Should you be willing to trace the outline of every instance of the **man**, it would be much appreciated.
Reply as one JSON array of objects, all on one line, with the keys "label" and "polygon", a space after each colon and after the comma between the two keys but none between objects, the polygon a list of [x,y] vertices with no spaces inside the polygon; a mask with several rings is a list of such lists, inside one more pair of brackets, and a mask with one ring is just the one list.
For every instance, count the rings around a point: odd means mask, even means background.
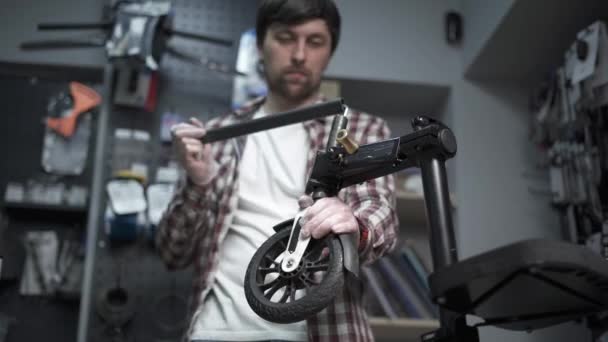
[{"label": "man", "polygon": [[[357,234],[361,263],[371,263],[394,247],[397,227],[393,177],[389,176],[344,189],[337,198],[324,198],[313,204],[309,197],[301,197],[316,151],[324,148],[332,119],[316,120],[275,129],[205,146],[200,141],[208,129],[310,105],[322,100],[319,90],[322,75],[338,43],[340,30],[340,16],[332,0],[263,0],[259,6],[256,25],[257,43],[269,92],[266,98],[255,101],[247,108],[213,120],[205,125],[195,119],[173,127],[174,141],[179,159],[187,174],[187,180],[170,205],[160,225],[157,240],[161,255],[170,268],[182,268],[194,263],[198,276],[194,286],[193,313],[188,332],[189,341],[260,341],[264,340],[301,341],[368,341],[373,339],[361,302],[347,285],[330,306],[306,321],[289,324],[275,324],[259,318],[249,307],[245,299],[243,285],[246,268],[256,249],[274,233],[272,226],[296,215],[300,207],[308,207],[302,234],[318,239],[330,234]],[[359,113],[350,113],[349,134],[363,144],[390,138],[389,130],[382,119]]]}]

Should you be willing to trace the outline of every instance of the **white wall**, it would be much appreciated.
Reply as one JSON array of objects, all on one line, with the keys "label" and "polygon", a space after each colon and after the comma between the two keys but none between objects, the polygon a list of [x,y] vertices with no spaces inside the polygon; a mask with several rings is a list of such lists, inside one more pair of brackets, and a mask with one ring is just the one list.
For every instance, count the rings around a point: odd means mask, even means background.
[{"label": "white wall", "polygon": [[453,89],[456,111],[453,123],[453,128],[458,140],[458,154],[455,160],[458,200],[460,256],[466,257],[522,239],[540,237],[560,239],[560,232],[556,214],[549,209],[548,198],[530,194],[527,188],[545,185],[541,182],[525,178],[523,174],[532,170],[535,162],[533,153],[534,147],[528,142],[529,118],[526,89],[518,85],[500,84],[480,84],[462,80]]},{"label": "white wall", "polygon": [[[452,126],[458,142],[458,154],[452,162],[455,169],[455,180],[451,185],[457,196],[456,224],[459,255],[461,259],[521,240],[532,238],[560,239],[560,229],[557,215],[549,207],[549,199],[543,196],[533,195],[527,190],[529,186],[537,187],[548,184],[540,180],[523,177],[524,173],[532,170],[536,161],[533,154],[533,147],[528,141],[528,116],[526,87],[512,84],[480,84],[463,80],[455,85],[452,90],[454,117]],[[481,342],[555,342],[590,341],[589,332],[583,325],[567,324],[536,331],[530,334],[489,327],[480,329]]]},{"label": "white wall", "polygon": [[337,78],[343,77],[447,85],[459,74],[460,49],[448,45],[445,40],[444,27],[444,17],[447,10],[460,10],[460,0],[336,0],[342,14],[343,24],[342,35],[339,47],[328,69],[328,75]]},{"label": "white wall", "polygon": [[467,70],[470,65],[479,54],[485,44],[495,31],[506,14],[510,11],[516,0],[462,0],[462,11],[465,16],[464,21],[465,36],[463,50],[463,70]]},{"label": "white wall", "polygon": [[[481,82],[465,79],[462,73],[474,60],[494,33],[500,22],[513,6],[514,0],[487,1],[477,0],[462,0],[465,23],[465,42],[462,53],[461,74],[451,89],[450,106],[452,110],[452,126],[458,142],[458,153],[454,161],[455,180],[451,185],[457,195],[457,209],[456,220],[459,255],[461,259],[521,240],[532,238],[560,239],[560,229],[557,215],[549,208],[549,198],[531,194],[528,187],[541,187],[547,185],[546,178],[531,179],[523,176],[524,173],[532,173],[537,160],[533,145],[528,140],[530,114],[527,105],[531,85],[511,83],[504,81],[489,81]],[[486,327],[480,329],[481,341],[504,342],[550,342],[590,341],[589,331],[582,325],[571,323],[536,331],[531,334]]]}]

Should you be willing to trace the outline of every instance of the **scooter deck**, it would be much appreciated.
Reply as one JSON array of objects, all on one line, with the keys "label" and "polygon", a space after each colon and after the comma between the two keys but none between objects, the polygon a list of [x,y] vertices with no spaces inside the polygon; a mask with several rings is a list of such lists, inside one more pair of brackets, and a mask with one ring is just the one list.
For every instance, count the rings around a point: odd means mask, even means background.
[{"label": "scooter deck", "polygon": [[432,299],[445,308],[459,313],[475,315],[485,320],[482,325],[493,325],[512,330],[531,330],[556,324],[608,309],[608,261],[598,254],[583,246],[564,242],[538,239],[519,242],[472,257],[436,271],[429,278]]}]

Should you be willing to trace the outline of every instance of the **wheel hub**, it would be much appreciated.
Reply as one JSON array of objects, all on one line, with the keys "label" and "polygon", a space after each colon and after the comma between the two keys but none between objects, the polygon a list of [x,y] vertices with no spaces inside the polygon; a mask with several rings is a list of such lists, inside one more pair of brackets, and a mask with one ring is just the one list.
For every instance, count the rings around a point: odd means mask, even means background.
[{"label": "wheel hub", "polygon": [[[299,264],[293,271],[287,272],[285,271],[281,268],[279,268],[279,273],[280,277],[287,279],[296,278],[302,273],[305,268],[303,265],[305,261],[303,259]],[[294,265],[289,265],[290,267]],[[307,264],[311,264],[309,263],[307,262]]]}]

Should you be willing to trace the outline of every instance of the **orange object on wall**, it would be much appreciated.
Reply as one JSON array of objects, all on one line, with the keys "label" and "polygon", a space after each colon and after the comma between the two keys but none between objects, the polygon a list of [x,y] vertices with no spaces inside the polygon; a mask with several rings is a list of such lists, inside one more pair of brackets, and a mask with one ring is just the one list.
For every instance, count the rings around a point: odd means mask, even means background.
[{"label": "orange object on wall", "polygon": [[80,114],[84,113],[97,106],[101,103],[101,97],[95,90],[77,82],[70,82],[70,92],[74,104],[70,114],[64,117],[54,118],[47,118],[46,123],[47,127],[48,127],[59,134],[67,138],[71,137],[74,133],[76,129],[77,120]]}]

